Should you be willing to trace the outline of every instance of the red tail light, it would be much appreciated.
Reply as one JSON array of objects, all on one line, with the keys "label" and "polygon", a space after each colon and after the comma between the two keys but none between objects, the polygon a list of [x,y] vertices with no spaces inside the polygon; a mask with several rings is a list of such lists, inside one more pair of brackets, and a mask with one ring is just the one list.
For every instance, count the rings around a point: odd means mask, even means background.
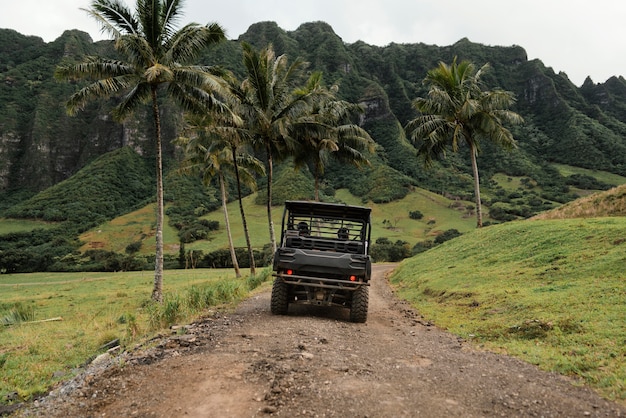
[{"label": "red tail light", "polygon": [[286,273],[287,275],[291,275],[293,274],[293,270],[289,269],[287,271],[286,269]]},{"label": "red tail light", "polygon": [[351,275],[349,279],[351,280],[349,281],[353,281],[353,282],[357,280],[357,277],[353,275]]}]

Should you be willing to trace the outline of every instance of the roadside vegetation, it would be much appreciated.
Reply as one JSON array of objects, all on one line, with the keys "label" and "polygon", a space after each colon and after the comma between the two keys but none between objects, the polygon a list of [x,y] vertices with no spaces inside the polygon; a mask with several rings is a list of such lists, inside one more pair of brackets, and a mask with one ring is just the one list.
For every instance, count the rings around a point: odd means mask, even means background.
[{"label": "roadside vegetation", "polygon": [[99,354],[118,344],[124,349],[131,348],[136,344],[145,342],[155,335],[166,332],[172,324],[180,324],[219,309],[225,309],[249,295],[252,290],[268,279],[269,271],[261,271],[253,278],[234,279],[230,270],[210,269],[168,270],[163,303],[151,301],[147,292],[154,277],[149,272],[105,273],[37,273],[0,275],[0,342],[0,402],[27,400],[47,392],[55,382],[68,379]]},{"label": "roadside vegetation", "polygon": [[405,261],[395,271],[390,280],[400,297],[409,301],[427,321],[458,335],[480,347],[509,354],[547,370],[578,378],[608,398],[626,403],[626,295],[624,266],[626,246],[626,220],[622,216],[605,218],[516,221],[473,231]]}]

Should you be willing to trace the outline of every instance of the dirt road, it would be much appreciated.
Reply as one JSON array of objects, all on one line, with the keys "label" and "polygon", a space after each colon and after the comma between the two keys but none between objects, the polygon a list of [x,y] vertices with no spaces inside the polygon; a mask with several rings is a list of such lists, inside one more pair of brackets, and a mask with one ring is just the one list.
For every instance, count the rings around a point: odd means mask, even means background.
[{"label": "dirt road", "polygon": [[269,293],[260,293],[245,302],[233,314],[219,314],[188,327],[186,333],[158,341],[156,347],[129,353],[113,359],[101,359],[77,380],[57,390],[34,407],[23,410],[20,415],[55,417],[299,417],[586,417],[626,417],[626,408],[602,399],[589,389],[578,387],[570,380],[508,357],[475,350],[461,340],[426,323],[414,310],[394,297],[384,276],[393,266],[376,264],[370,294],[370,309],[367,324],[349,323],[346,311],[292,305],[288,316],[272,316],[269,312]]}]

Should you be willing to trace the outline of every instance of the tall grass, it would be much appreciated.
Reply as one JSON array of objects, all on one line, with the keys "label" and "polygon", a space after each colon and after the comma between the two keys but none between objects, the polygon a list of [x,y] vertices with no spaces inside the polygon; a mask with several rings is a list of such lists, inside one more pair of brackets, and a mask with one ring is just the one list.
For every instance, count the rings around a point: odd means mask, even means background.
[{"label": "tall grass", "polygon": [[[150,300],[152,275],[148,272],[51,274],[47,273],[0,275],[0,317],[6,325],[0,327],[0,400],[5,394],[16,392],[22,400],[47,391],[55,381],[66,378],[104,349],[107,343],[118,339],[124,348],[149,338],[175,324],[193,320],[211,308],[240,301],[270,277],[269,270],[259,271],[255,278],[234,279],[232,270],[199,269],[166,271],[164,303],[158,304]],[[52,317],[55,321],[41,322]]]},{"label": "tall grass", "polygon": [[437,325],[480,345],[519,357],[544,369],[578,377],[608,398],[624,402],[626,398],[626,262],[626,218],[595,218],[586,220],[518,221],[476,230],[403,262],[390,279],[401,296],[411,302],[420,313]]},{"label": "tall grass", "polygon": [[219,280],[213,283],[202,285],[193,285],[182,293],[165,293],[163,304],[151,302],[145,305],[148,314],[150,329],[154,331],[169,327],[186,318],[193,316],[206,309],[217,305],[233,303],[240,301],[247,295],[249,291],[262,283],[261,278],[266,281],[270,274],[266,270],[255,280],[249,279],[236,281],[227,279]]},{"label": "tall grass", "polygon": [[25,304],[18,302],[8,309],[4,315],[0,317],[0,325],[6,326],[18,324],[24,322],[34,321],[34,306]]}]

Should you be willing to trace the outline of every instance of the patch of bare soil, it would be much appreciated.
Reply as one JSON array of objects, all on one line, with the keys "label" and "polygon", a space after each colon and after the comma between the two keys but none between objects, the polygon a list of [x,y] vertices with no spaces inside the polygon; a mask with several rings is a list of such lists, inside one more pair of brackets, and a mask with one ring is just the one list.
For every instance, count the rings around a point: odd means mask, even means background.
[{"label": "patch of bare soil", "polygon": [[602,398],[588,388],[577,386],[575,381],[555,374],[543,372],[533,366],[510,357],[476,350],[462,340],[427,323],[409,306],[395,298],[385,278],[394,265],[375,265],[373,274],[368,322],[364,324],[349,323],[346,310],[291,305],[287,316],[272,316],[269,311],[269,292],[258,294],[246,301],[233,314],[217,314],[186,327],[186,333],[165,337],[152,348],[101,358],[74,380],[58,388],[47,397],[19,411],[18,416],[57,417],[346,417],[626,417],[626,408]]}]

